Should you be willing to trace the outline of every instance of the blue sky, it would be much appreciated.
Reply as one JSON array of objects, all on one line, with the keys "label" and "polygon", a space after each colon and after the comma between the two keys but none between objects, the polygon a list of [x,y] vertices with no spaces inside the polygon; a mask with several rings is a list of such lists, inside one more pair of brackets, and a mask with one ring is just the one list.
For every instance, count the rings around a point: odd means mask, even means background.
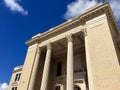
[{"label": "blue sky", "polygon": [[23,65],[25,58],[27,50],[27,47],[24,42],[31,38],[35,34],[44,32],[51,28],[64,22],[69,19],[79,15],[84,12],[84,10],[98,3],[99,2],[103,2],[110,1],[110,3],[114,12],[116,18],[119,25],[120,19],[120,4],[119,6],[120,1],[118,0],[0,0],[0,45],[0,90],[7,90],[7,86],[9,83],[11,77],[12,71],[15,66]]}]

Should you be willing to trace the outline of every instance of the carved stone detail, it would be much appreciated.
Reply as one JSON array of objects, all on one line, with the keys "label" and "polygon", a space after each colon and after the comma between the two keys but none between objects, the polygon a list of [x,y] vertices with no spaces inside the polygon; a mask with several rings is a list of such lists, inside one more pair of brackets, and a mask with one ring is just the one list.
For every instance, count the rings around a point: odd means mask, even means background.
[{"label": "carved stone detail", "polygon": [[66,37],[68,41],[68,42],[72,42],[73,41],[72,34],[68,35]]},{"label": "carved stone detail", "polygon": [[45,46],[47,46],[47,49],[52,49],[51,44],[52,43],[49,43]]},{"label": "carved stone detail", "polygon": [[18,81],[17,83],[16,81],[12,83],[12,86],[18,86]]},{"label": "carved stone detail", "polygon": [[81,29],[82,32],[84,36],[87,36],[87,29],[84,25]]}]

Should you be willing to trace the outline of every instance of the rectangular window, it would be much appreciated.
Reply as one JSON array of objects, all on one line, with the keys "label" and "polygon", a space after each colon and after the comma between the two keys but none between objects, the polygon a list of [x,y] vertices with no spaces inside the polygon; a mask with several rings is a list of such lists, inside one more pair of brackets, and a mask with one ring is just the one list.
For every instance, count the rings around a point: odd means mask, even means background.
[{"label": "rectangular window", "polygon": [[19,76],[18,79],[19,82],[21,75],[21,73],[17,76]]},{"label": "rectangular window", "polygon": [[62,62],[58,62],[57,65],[57,71],[56,76],[61,76],[62,70]]},{"label": "rectangular window", "polygon": [[13,87],[12,90],[17,90],[17,87]]},{"label": "rectangular window", "polygon": [[19,74],[16,74],[15,81],[17,81],[18,75]]},{"label": "rectangular window", "polygon": [[55,90],[60,90],[60,86],[56,86]]},{"label": "rectangular window", "polygon": [[21,73],[17,74],[16,73],[15,81],[19,81],[21,74]]}]

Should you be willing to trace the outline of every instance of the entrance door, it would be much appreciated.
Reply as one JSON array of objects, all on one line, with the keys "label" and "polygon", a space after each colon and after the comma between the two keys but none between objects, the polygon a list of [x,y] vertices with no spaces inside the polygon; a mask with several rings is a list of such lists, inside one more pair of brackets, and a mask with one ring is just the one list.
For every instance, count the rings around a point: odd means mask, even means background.
[{"label": "entrance door", "polygon": [[56,86],[55,90],[60,90],[60,86]]},{"label": "entrance door", "polygon": [[74,90],[81,90],[81,88],[79,86],[75,85],[74,88]]}]

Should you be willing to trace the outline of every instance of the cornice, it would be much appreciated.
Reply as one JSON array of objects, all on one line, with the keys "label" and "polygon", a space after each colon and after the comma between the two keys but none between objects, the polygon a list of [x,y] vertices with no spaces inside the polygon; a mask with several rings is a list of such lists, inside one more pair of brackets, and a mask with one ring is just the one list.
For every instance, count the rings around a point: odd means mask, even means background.
[{"label": "cornice", "polygon": [[106,11],[106,13],[108,17],[112,23],[115,27],[117,29],[115,29],[117,32],[119,36],[120,34],[120,32],[116,21],[112,10],[108,2],[108,6],[106,7],[108,7]]},{"label": "cornice", "polygon": [[23,65],[19,66],[16,66],[13,71],[13,73],[19,72],[22,71],[23,67]]},{"label": "cornice", "polygon": [[115,20],[111,9],[109,3],[103,3],[105,4],[101,4],[97,5],[94,7],[87,10],[82,14],[79,16],[69,20],[53,28],[52,28],[49,30],[41,34],[41,35],[31,39],[26,42],[27,45],[29,46],[33,44],[41,42],[40,41],[40,39],[42,39],[50,35],[53,36],[51,35],[60,31],[65,31],[77,25],[80,25],[78,24],[82,21],[87,22],[85,20],[87,19],[85,18],[91,17],[97,13],[102,11],[103,12],[107,14],[107,16],[115,26],[117,30],[118,33],[118,28]]},{"label": "cornice", "polygon": [[16,70],[14,70],[13,73],[19,72],[22,71],[22,68]]}]

